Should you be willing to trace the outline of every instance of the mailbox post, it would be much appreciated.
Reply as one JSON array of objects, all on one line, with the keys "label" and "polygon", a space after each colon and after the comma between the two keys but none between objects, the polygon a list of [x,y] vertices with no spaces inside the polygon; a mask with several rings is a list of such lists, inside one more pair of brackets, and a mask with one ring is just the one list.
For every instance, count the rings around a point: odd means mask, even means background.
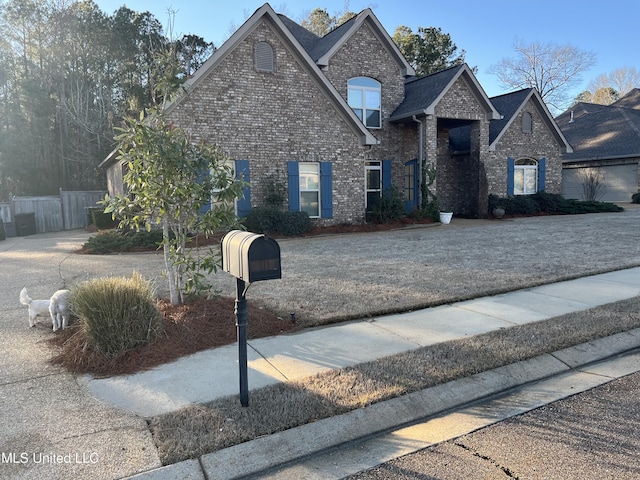
[{"label": "mailbox post", "polygon": [[236,277],[236,293],[235,310],[238,344],[239,366],[240,400],[243,407],[248,407],[247,339],[248,311],[246,299],[246,292],[251,282],[281,278],[280,247],[276,241],[263,235],[237,230],[233,230],[225,235],[222,240],[222,269]]}]

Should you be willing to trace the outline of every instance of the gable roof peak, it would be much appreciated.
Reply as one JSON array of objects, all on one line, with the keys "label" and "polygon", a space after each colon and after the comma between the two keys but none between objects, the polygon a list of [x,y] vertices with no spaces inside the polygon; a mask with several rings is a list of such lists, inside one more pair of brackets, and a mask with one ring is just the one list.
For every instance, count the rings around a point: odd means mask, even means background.
[{"label": "gable roof peak", "polygon": [[465,63],[447,68],[426,76],[408,79],[405,82],[405,99],[391,116],[392,120],[398,121],[418,115],[430,115],[434,114],[436,106],[458,79],[463,76],[476,98],[484,109],[487,120],[499,119],[499,114],[492,104],[470,68]]}]

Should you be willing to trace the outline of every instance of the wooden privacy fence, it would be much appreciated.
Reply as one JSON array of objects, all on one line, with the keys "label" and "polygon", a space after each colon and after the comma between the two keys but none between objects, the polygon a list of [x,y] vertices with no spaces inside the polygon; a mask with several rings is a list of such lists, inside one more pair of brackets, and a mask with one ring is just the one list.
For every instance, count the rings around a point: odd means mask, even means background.
[{"label": "wooden privacy fence", "polygon": [[6,219],[7,213],[14,216],[24,214],[33,213],[35,217],[36,232],[41,233],[82,228],[87,227],[87,208],[97,207],[97,202],[104,199],[106,191],[60,191],[60,196],[29,196],[13,197],[9,203],[0,204],[3,222],[8,223],[14,222],[16,218]]}]

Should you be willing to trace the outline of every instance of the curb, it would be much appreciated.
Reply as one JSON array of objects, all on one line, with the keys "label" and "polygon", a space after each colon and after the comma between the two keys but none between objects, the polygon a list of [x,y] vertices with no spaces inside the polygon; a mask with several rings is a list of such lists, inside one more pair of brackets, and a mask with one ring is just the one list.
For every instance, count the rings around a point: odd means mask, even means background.
[{"label": "curb", "polygon": [[201,478],[232,479],[256,474],[302,458],[311,456],[333,447],[367,437],[371,437],[492,396],[523,385],[539,381],[589,365],[640,347],[640,328],[638,328],[518,362],[436,386],[340,415],[263,437],[201,456],[199,461],[192,459],[163,467],[128,478],[139,480],[150,479],[157,480],[173,478]]}]

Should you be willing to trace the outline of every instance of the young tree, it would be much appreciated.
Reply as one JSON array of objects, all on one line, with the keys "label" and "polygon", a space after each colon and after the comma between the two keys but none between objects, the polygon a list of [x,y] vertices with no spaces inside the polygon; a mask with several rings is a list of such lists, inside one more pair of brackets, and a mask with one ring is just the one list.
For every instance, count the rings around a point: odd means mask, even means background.
[{"label": "young tree", "polygon": [[419,27],[416,34],[408,26],[398,26],[392,38],[402,53],[416,71],[417,76],[428,75],[453,66],[464,64],[466,52],[462,49],[458,54],[458,48],[453,42],[450,35],[442,32],[441,28],[429,27]]},{"label": "young tree", "polygon": [[182,304],[186,296],[199,295],[211,289],[204,275],[216,271],[220,264],[219,249],[187,249],[187,240],[191,234],[211,234],[234,225],[238,222],[233,207],[233,201],[242,195],[243,182],[234,178],[232,170],[227,159],[211,146],[192,143],[187,132],[166,121],[160,112],[147,117],[141,114],[139,119],[128,118],[117,139],[119,146],[119,159],[125,162],[127,169],[123,179],[129,194],[104,200],[108,205],[106,210],[122,221],[121,225],[138,229],[144,226],[148,231],[155,225],[161,226],[163,233],[162,243],[171,303]]},{"label": "young tree", "polygon": [[581,184],[583,192],[584,201],[598,201],[603,197],[606,192],[605,177],[604,171],[599,167],[580,169],[577,174],[578,179]]},{"label": "young tree", "polygon": [[537,42],[527,44],[521,40],[516,40],[513,47],[516,54],[515,58],[504,58],[489,68],[488,72],[497,76],[502,85],[509,89],[517,90],[525,88],[536,88],[547,105],[556,110],[562,110],[570,100],[567,96],[571,88],[580,83],[582,73],[594,65],[596,61],[596,53],[581,50],[571,45],[544,44]]}]

